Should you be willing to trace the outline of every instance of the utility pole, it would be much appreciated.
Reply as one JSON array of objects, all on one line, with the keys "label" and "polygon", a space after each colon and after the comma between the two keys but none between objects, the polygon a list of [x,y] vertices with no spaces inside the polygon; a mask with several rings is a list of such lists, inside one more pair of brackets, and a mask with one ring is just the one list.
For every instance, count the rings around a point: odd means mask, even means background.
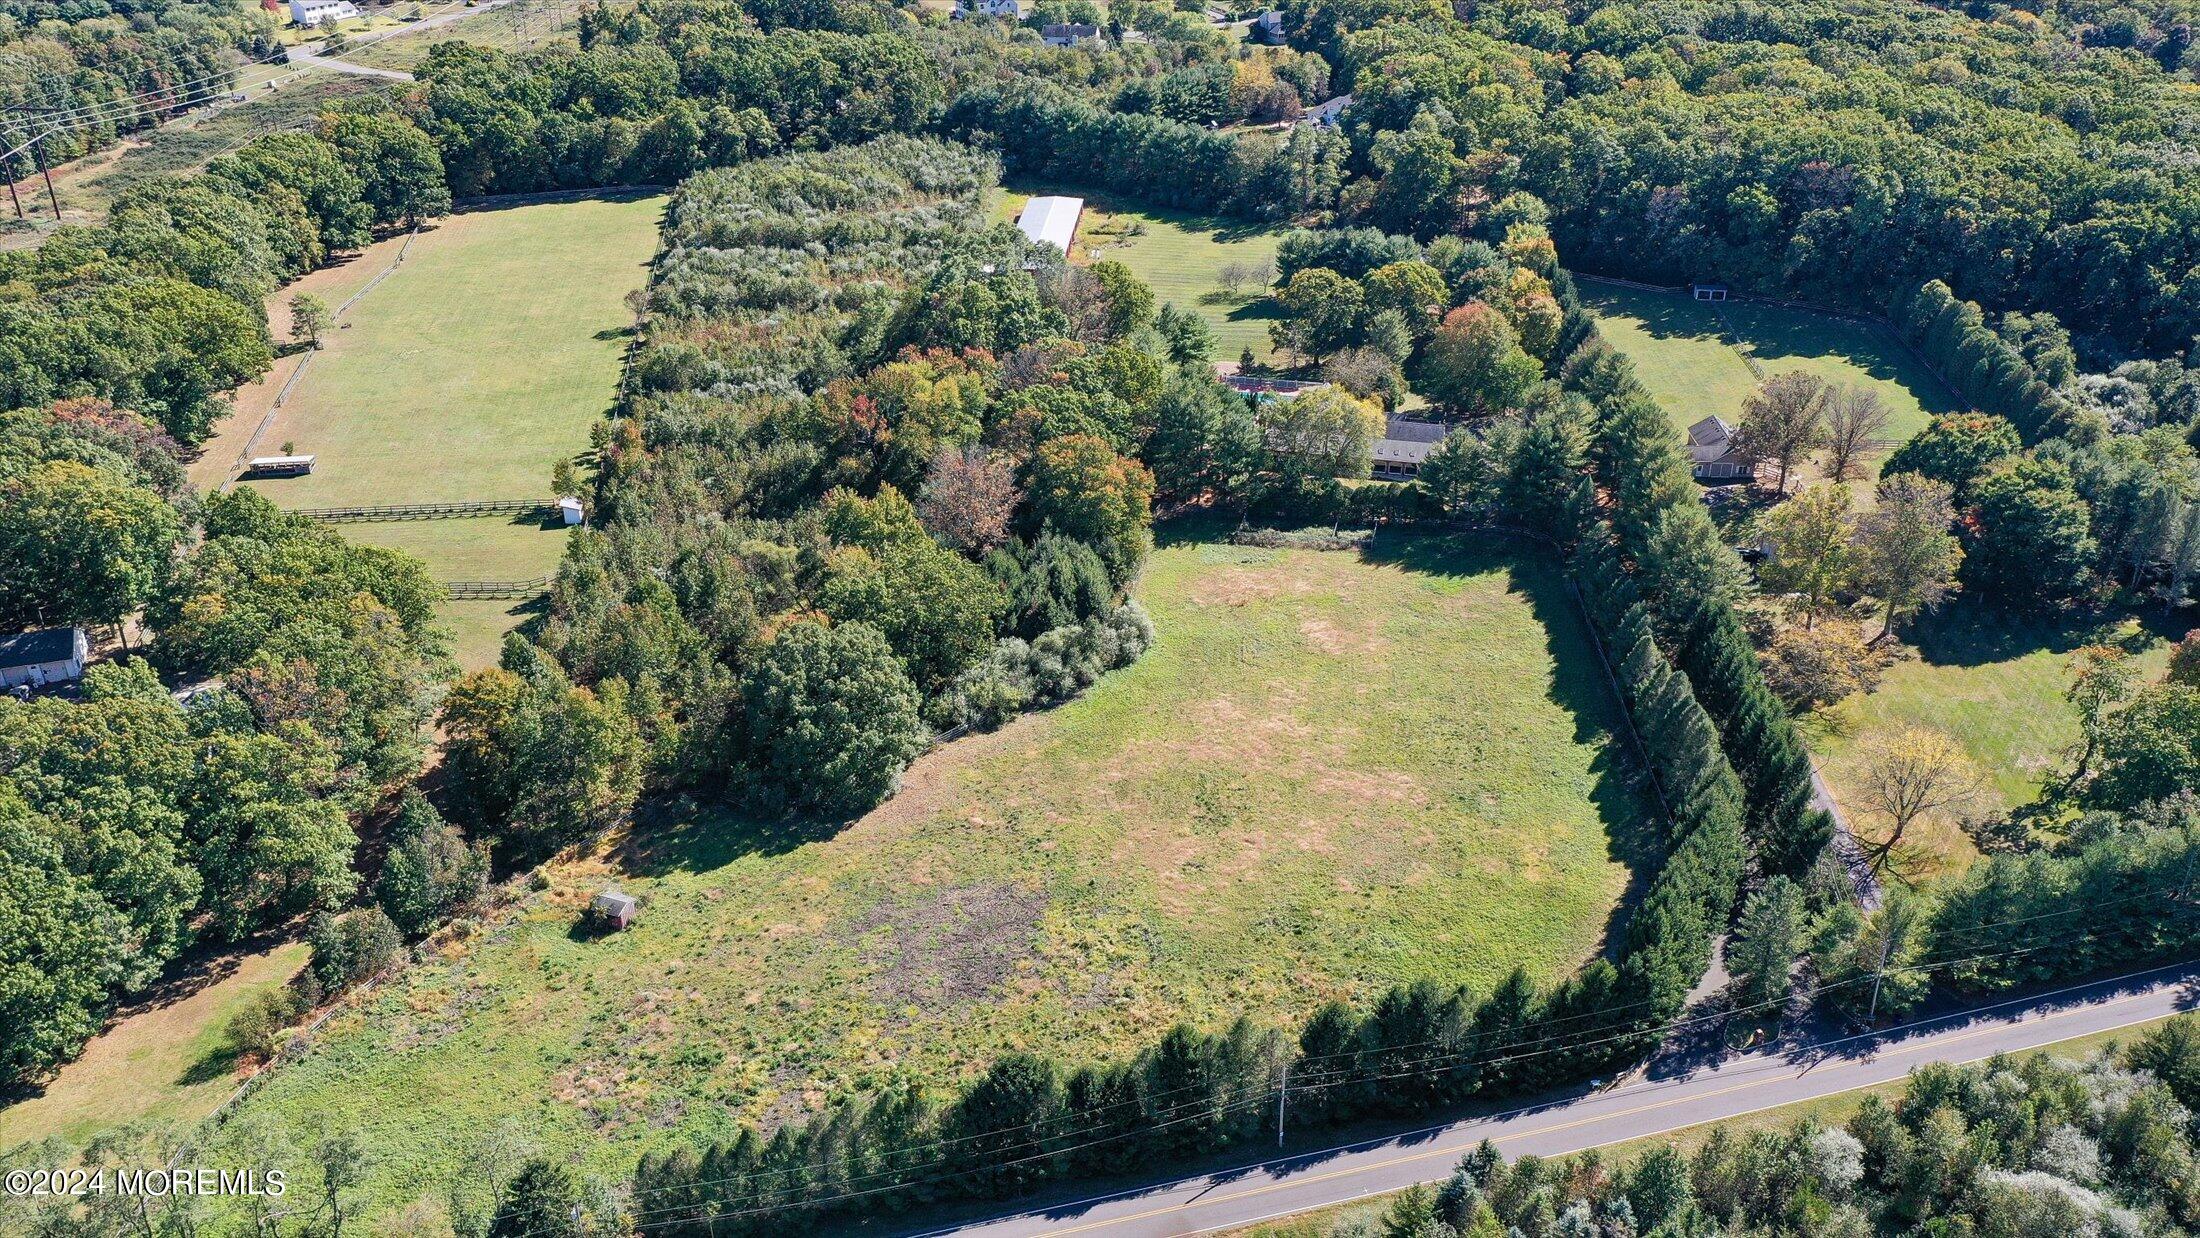
[{"label": "utility pole", "polygon": [[1877,966],[1875,971],[1873,988],[1866,1022],[1874,1021],[1876,1017],[1876,1006],[1887,961],[1891,954],[1892,936],[1892,924],[1883,924],[1883,938]]},{"label": "utility pole", "polygon": [[1285,1133],[1285,1104],[1289,1085],[1288,1076],[1290,1063],[1287,1059],[1282,1065],[1281,1075],[1278,1088],[1276,1121],[1277,1129],[1277,1145],[1279,1149],[1283,1148]]},{"label": "utility pole", "polygon": [[43,158],[41,143],[46,134],[42,134],[34,140],[31,147],[39,170],[46,187],[56,223],[60,222],[61,210],[46,162]]}]

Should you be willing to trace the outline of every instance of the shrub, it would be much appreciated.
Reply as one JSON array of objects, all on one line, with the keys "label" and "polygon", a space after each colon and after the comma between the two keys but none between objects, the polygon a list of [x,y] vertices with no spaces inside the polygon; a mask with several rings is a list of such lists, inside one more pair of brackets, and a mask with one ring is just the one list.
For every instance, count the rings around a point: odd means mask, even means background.
[{"label": "shrub", "polygon": [[960,675],[938,707],[939,718],[945,725],[968,725],[984,729],[996,728],[1021,711],[1066,701],[1095,682],[1108,671],[1134,662],[1151,644],[1155,633],[1150,619],[1138,604],[1130,601],[1108,613],[1085,622],[1051,629],[1032,642],[1013,637],[998,642],[989,658]]}]

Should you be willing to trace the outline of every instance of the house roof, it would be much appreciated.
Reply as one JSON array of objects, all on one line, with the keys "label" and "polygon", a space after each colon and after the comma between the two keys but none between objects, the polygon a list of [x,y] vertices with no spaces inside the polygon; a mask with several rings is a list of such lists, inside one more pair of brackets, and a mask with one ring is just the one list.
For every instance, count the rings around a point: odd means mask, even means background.
[{"label": "house roof", "polygon": [[1347,93],[1333,98],[1315,106],[1305,109],[1302,119],[1315,123],[1326,124],[1335,123],[1343,111],[1353,103],[1353,94]]},{"label": "house roof", "polygon": [[[1046,37],[1092,37],[1099,35],[1100,29],[1096,24],[1078,23],[1047,23],[1042,28],[1042,35]],[[1068,199],[1072,201],[1082,201],[1078,199]]]},{"label": "house roof", "polygon": [[71,627],[58,627],[22,633],[0,640],[0,668],[10,668],[71,660],[75,656],[78,629]]},{"label": "house roof", "polygon": [[1732,430],[1722,419],[1714,415],[1705,418],[1691,425],[1687,431],[1690,444],[1694,446],[1711,446],[1723,444],[1731,438]]},{"label": "house roof", "polygon": [[1081,198],[1061,196],[1034,197],[1028,201],[1019,216],[1017,226],[1033,242],[1051,243],[1068,254],[1084,204]]},{"label": "house roof", "polygon": [[1439,443],[1448,435],[1450,427],[1441,423],[1420,421],[1394,415],[1387,418],[1384,438],[1415,443]]}]

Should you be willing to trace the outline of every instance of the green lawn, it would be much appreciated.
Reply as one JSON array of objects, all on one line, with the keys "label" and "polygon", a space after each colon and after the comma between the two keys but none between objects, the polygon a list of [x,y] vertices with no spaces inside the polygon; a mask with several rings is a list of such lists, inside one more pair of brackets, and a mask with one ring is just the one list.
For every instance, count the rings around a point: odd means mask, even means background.
[{"label": "green lawn", "polygon": [[[554,41],[575,42],[577,6],[554,0],[516,0],[512,3],[468,15],[465,19],[417,33],[395,33],[339,56],[347,61],[378,68],[411,70],[425,58],[429,50],[438,43],[456,41],[510,51],[545,45]],[[426,7],[429,17],[450,11],[450,5],[439,4]]]},{"label": "green lawn", "polygon": [[1638,376],[1680,430],[1709,414],[1735,421],[1756,380],[1739,352],[1727,343],[1714,311],[1685,297],[1585,281],[1578,285],[1607,342],[1631,358]]},{"label": "green lawn", "polygon": [[1284,229],[1151,207],[1082,188],[1025,184],[1002,194],[998,206],[1001,217],[1013,222],[1030,196],[1054,193],[1085,198],[1086,206],[1073,247],[1073,258],[1081,262],[1107,260],[1121,262],[1154,290],[1157,302],[1197,311],[1216,333],[1215,359],[1234,361],[1248,347],[1264,362],[1273,356],[1267,329],[1277,315],[1265,289],[1248,286],[1233,295],[1220,286],[1217,273],[1227,263],[1273,262]]},{"label": "green lawn", "polygon": [[[483,1133],[514,1120],[540,1145],[593,1171],[623,1172],[642,1148],[802,1113],[833,1092],[905,1074],[947,1083],[1014,1047],[1084,1058],[1130,1053],[1182,1018],[1217,1026],[1246,1011],[1280,1022],[1332,996],[1359,999],[1406,977],[1492,984],[1517,963],[1544,979],[1568,973],[1603,945],[1644,817],[1632,779],[1606,741],[1616,718],[1557,569],[1479,548],[1421,541],[1377,557],[1180,542],[1159,549],[1139,588],[1161,633],[1151,652],[1074,703],[950,745],[919,762],[894,801],[840,831],[761,825],[674,805],[646,815],[633,844],[549,866],[548,888],[326,1028],[317,1047],[254,1094],[243,1116],[301,1132],[337,1125],[366,1141],[377,1207],[433,1191]],[[597,939],[574,929],[587,897],[614,881],[643,900],[639,923]]]},{"label": "green lawn", "polygon": [[[567,543],[567,529],[535,517],[488,516],[446,520],[351,523],[339,526],[348,540],[404,551],[426,560],[439,581],[526,580],[553,575]],[[452,635],[452,650],[462,669],[469,671],[496,664],[505,634],[531,616],[540,605],[532,601],[455,600],[442,603],[438,612]]]},{"label": "green lawn", "polygon": [[[2078,736],[2077,717],[2063,698],[2067,655],[2083,644],[2116,643],[2138,655],[2145,679],[2159,678],[2165,668],[2171,642],[2132,621],[2098,629],[2057,627],[1993,616],[1959,603],[1943,613],[1913,622],[1903,634],[1918,656],[1890,667],[1876,691],[1851,698],[1806,720],[1810,745],[1835,796],[1864,838],[1881,838],[1880,823],[1859,808],[1860,743],[1868,737],[1905,725],[1938,730],[1956,739],[1987,776],[1990,791],[1976,810],[1997,813],[2032,802]],[[1950,821],[1914,825],[1906,842],[1917,845],[1917,878],[1960,869],[1978,856],[1967,837]]]},{"label": "green lawn", "polygon": [[312,476],[250,483],[286,508],[547,496],[552,463],[586,450],[588,427],[612,402],[630,315],[623,297],[644,282],[663,202],[662,197],[628,195],[469,212],[446,218],[416,239],[403,266],[356,304],[294,390],[260,448],[271,453],[285,442],[320,458]]},{"label": "green lawn", "polygon": [[[1709,414],[1736,421],[1757,380],[1744,358],[1745,351],[1771,374],[1802,370],[1837,385],[1856,385],[1878,392],[1892,416],[1886,437],[1899,443],[1923,427],[1932,415],[1955,409],[1953,398],[1894,338],[1867,324],[1806,311],[1733,301],[1718,310],[1682,295],[1583,281],[1580,286],[1608,341],[1633,359],[1638,375],[1681,429]],[[1733,333],[1731,340],[1720,324],[1721,311]]]},{"label": "green lawn", "polygon": [[122,1019],[90,1043],[80,1057],[63,1068],[39,1094],[0,1110],[0,1151],[51,1139],[60,1151],[81,1148],[93,1135],[133,1122],[181,1132],[234,1092],[240,1081],[223,1041],[226,1020],[254,996],[285,982],[305,964],[309,949],[298,941],[226,961],[219,978],[179,998],[149,1006]]}]

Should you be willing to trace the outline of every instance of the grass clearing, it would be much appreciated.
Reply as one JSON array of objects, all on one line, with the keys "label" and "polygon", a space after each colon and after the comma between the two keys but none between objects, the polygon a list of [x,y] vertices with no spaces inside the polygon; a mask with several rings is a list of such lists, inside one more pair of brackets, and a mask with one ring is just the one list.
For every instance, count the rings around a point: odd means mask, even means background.
[{"label": "grass clearing", "polygon": [[303,942],[290,942],[261,952],[225,960],[220,977],[180,998],[125,1015],[90,1043],[80,1057],[63,1068],[39,1094],[0,1109],[0,1151],[50,1139],[65,1149],[78,1149],[97,1134],[135,1121],[180,1130],[212,1111],[241,1082],[223,1040],[228,1017],[258,995],[285,982],[305,964],[309,951]]},{"label": "grass clearing", "polygon": [[462,42],[509,52],[560,40],[571,44],[576,38],[575,21],[579,7],[564,0],[514,0],[494,8],[469,14],[464,20],[440,26],[418,34],[392,34],[356,50],[335,53],[342,60],[374,68],[410,71],[423,61],[432,47],[441,42]]},{"label": "grass clearing", "polygon": [[612,401],[630,315],[622,298],[644,281],[664,198],[652,195],[619,195],[473,211],[449,217],[419,235],[398,271],[354,306],[280,411],[260,448],[273,451],[286,442],[320,458],[311,476],[251,483],[284,508],[543,497],[554,460],[585,451],[589,426]]},{"label": "grass clearing", "polygon": [[1580,287],[1607,340],[1634,361],[1638,375],[1680,429],[1710,414],[1738,422],[1744,402],[1758,382],[1744,358],[1745,352],[1772,374],[1803,370],[1835,385],[1856,385],[1878,393],[1891,414],[1887,438],[1898,443],[1923,427],[1933,415],[1954,410],[1957,402],[1916,358],[1886,331],[1858,321],[1778,306],[1733,301],[1716,308],[1683,295],[1583,280]]},{"label": "grass clearing", "polygon": [[1001,194],[997,208],[1001,218],[1013,222],[1029,197],[1057,193],[1084,198],[1086,204],[1073,245],[1072,259],[1081,263],[1104,260],[1120,261],[1154,290],[1156,301],[1199,313],[1216,335],[1215,360],[1234,362],[1247,347],[1264,363],[1274,357],[1267,330],[1278,315],[1265,287],[1246,286],[1233,295],[1222,287],[1218,272],[1227,264],[1273,263],[1284,228],[1152,207],[1087,189],[1027,183]]},{"label": "grass clearing", "polygon": [[[840,830],[758,823],[669,804],[637,828],[635,842],[549,866],[547,888],[330,1024],[310,1054],[279,1071],[244,1110],[303,1133],[322,1123],[357,1131],[373,1157],[378,1208],[436,1189],[478,1136],[508,1119],[591,1171],[623,1171],[642,1148],[798,1115],[837,1090],[905,1074],[948,1084],[1012,1047],[1083,1059],[1131,1053],[1183,1018],[1218,1026],[1245,1012],[1282,1021],[1332,996],[1364,998],[1395,980],[1425,976],[1490,986],[1518,961],[1542,979],[1564,975],[1605,944],[1646,816],[1632,773],[1607,741],[1618,719],[1557,568],[1468,545],[1401,540],[1375,558],[1164,539],[1139,587],[1161,633],[1152,651],[1075,702],[947,746],[917,763],[894,801]],[[642,899],[635,927],[600,939],[574,928],[586,898],[613,881]]]},{"label": "grass clearing", "polygon": [[[1952,736],[1987,775],[1988,794],[1976,810],[1999,814],[2034,801],[2079,734],[2076,714],[2063,698],[2067,655],[2084,644],[2114,643],[2136,655],[2143,679],[2158,679],[2166,668],[2171,642],[2166,633],[2132,620],[2076,627],[1998,616],[1959,602],[1940,613],[1913,621],[1903,635],[1917,656],[1891,666],[1874,692],[1853,697],[1805,719],[1806,736],[1830,788],[1862,838],[1883,839],[1883,824],[1860,807],[1864,741],[1903,726],[1926,727]],[[1919,880],[1966,867],[1979,855],[1967,836],[1951,821],[1933,820],[1914,823],[1905,844],[1916,847],[1906,875]]]}]

